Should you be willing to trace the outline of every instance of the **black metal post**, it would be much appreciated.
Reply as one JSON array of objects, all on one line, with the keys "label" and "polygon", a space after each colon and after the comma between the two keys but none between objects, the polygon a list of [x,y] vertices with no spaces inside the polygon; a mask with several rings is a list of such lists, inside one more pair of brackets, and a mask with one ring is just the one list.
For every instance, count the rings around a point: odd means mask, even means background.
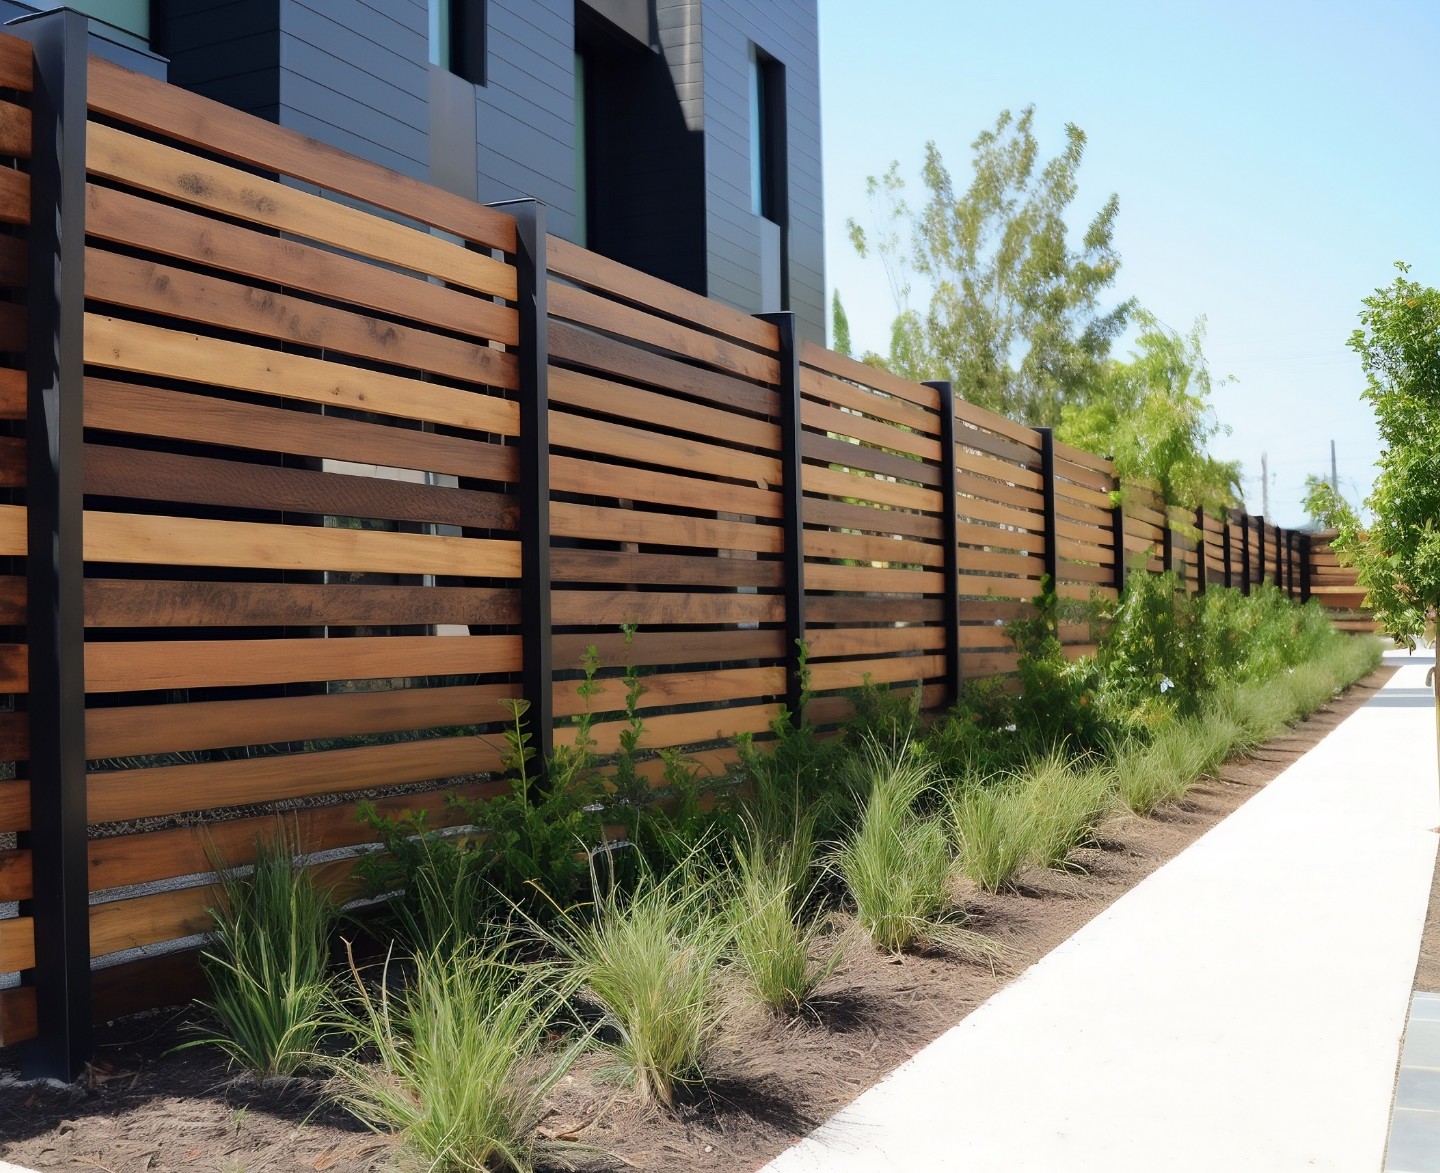
[{"label": "black metal post", "polygon": [[1167,503],[1162,502],[1162,513],[1163,517],[1162,532],[1162,570],[1168,574],[1174,570],[1174,544],[1170,521],[1169,508]]},{"label": "black metal post", "polygon": [[1301,603],[1307,603],[1311,597],[1311,580],[1312,536],[1309,532],[1300,536],[1301,544],[1300,581]]},{"label": "black metal post", "polygon": [[1248,514],[1243,514],[1240,527],[1242,571],[1242,593],[1247,596],[1251,593],[1252,578],[1251,571],[1250,522]]},{"label": "black metal post", "polygon": [[1285,533],[1285,589],[1288,597],[1293,599],[1295,594],[1295,560],[1294,556],[1295,536],[1295,531],[1287,529]]},{"label": "black metal post", "polygon": [[83,343],[88,21],[77,13],[62,9],[9,26],[33,46],[31,217],[29,241],[27,556],[31,829],[27,838],[32,852],[37,1035],[22,1051],[22,1075],[72,1081],[82,1073],[92,1048],[85,730],[83,579]]},{"label": "black metal post", "polygon": [[1256,575],[1255,585],[1263,586],[1266,581],[1265,526],[1265,516],[1261,515],[1255,518],[1257,534]]},{"label": "black metal post", "polygon": [[1283,532],[1280,526],[1272,526],[1275,548],[1275,585],[1283,591],[1285,587],[1282,541]]},{"label": "black metal post", "polygon": [[1054,440],[1053,428],[1041,427],[1036,429],[1041,441],[1042,513],[1044,535],[1044,572],[1048,580],[1048,590],[1058,595],[1057,517],[1055,483]]},{"label": "black metal post", "polygon": [[521,551],[521,598],[522,692],[529,705],[525,719],[537,750],[538,776],[546,782],[544,764],[554,749],[554,692],[551,584],[548,364],[548,319],[545,205],[533,199],[520,199],[489,204],[515,217],[517,228],[516,264],[519,325],[519,483],[517,489]]},{"label": "black metal post", "polygon": [[1208,585],[1207,544],[1205,535],[1203,507],[1197,507],[1195,511],[1195,522],[1198,533],[1195,552],[1196,566],[1197,593],[1204,594]]},{"label": "black metal post", "polygon": [[799,367],[799,350],[793,311],[758,314],[760,319],[776,325],[779,336],[779,382],[777,386],[780,414],[784,503],[785,563],[786,704],[796,724],[803,722],[803,696],[805,691],[800,658],[807,630],[805,608],[801,401]]},{"label": "black metal post", "polygon": [[1223,569],[1223,585],[1227,588],[1233,588],[1231,519],[1228,510],[1221,522],[1222,555]]},{"label": "black metal post", "polygon": [[1123,487],[1117,477],[1116,484],[1116,502],[1111,510],[1111,533],[1114,553],[1113,584],[1118,594],[1123,596],[1126,577],[1124,538]]},{"label": "black metal post", "polygon": [[936,390],[939,398],[941,456],[942,540],[945,546],[943,568],[945,594],[942,614],[947,693],[951,705],[959,701],[963,684],[959,630],[959,567],[956,478],[957,464],[953,386],[950,381],[929,381],[924,384]]}]

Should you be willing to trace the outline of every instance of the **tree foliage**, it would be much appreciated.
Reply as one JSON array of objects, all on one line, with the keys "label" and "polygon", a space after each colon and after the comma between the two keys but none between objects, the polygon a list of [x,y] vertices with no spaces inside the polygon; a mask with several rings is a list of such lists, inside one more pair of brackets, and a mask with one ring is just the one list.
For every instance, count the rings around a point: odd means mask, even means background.
[{"label": "tree foliage", "polygon": [[1209,401],[1213,382],[1203,350],[1204,322],[1202,318],[1184,335],[1166,327],[1143,308],[1134,315],[1140,330],[1129,362],[1112,360],[1100,367],[1087,395],[1064,403],[1057,436],[1076,447],[1113,456],[1121,479],[1149,478],[1158,482],[1167,503],[1203,507],[1216,516],[1237,503],[1239,463],[1216,460],[1207,453],[1213,437],[1230,432],[1216,417]]},{"label": "tree foliage", "polygon": [[[1120,264],[1112,240],[1119,198],[1112,194],[1089,222],[1077,246],[1072,247],[1065,217],[1076,195],[1086,137],[1076,125],[1066,124],[1064,150],[1044,162],[1033,131],[1034,107],[1026,107],[1017,118],[1005,110],[972,144],[972,178],[960,192],[933,141],[926,144],[922,178],[926,198],[917,210],[907,205],[897,162],[866,184],[878,228],[869,233],[852,219],[848,224],[852,242],[862,258],[876,253],[885,264],[898,310],[885,367],[911,380],[950,379],[968,401],[1035,425],[1058,424],[1062,406],[1082,396],[1103,366],[1134,305],[1128,300],[1106,309],[1100,299],[1113,284]],[[918,308],[909,304],[916,278],[924,286],[929,304]]]},{"label": "tree foliage", "polygon": [[1339,532],[1333,546],[1343,561],[1356,565],[1358,582],[1367,592],[1367,605],[1385,630],[1410,648],[1425,628],[1427,614],[1440,606],[1440,292],[1409,279],[1409,266],[1398,262],[1395,282],[1365,299],[1358,328],[1348,342],[1360,356],[1368,384],[1363,396],[1374,406],[1382,442],[1378,476],[1366,505],[1375,520],[1365,532],[1356,513],[1324,483],[1312,484],[1306,507]]}]

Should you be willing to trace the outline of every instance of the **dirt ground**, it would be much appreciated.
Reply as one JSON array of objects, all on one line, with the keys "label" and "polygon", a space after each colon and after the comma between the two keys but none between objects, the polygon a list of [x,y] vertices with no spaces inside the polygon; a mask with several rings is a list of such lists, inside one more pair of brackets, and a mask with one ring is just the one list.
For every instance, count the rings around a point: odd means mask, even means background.
[{"label": "dirt ground", "polygon": [[[1006,953],[996,967],[935,955],[890,959],[856,947],[824,988],[812,1015],[789,1024],[738,1011],[730,1020],[704,1090],[670,1112],[642,1111],[599,1077],[598,1062],[584,1062],[556,1092],[542,1130],[551,1137],[582,1142],[608,1155],[582,1161],[584,1169],[707,1170],[740,1173],[757,1168],[934,1039],[1239,806],[1367,699],[1390,675],[1383,668],[1307,722],[1196,787],[1182,804],[1164,809],[1155,818],[1117,817],[1102,827],[1099,846],[1075,853],[1073,871],[1029,873],[1020,892],[990,897],[969,889],[958,894],[975,927],[1001,942]],[[303,1170],[365,1171],[394,1168],[395,1146],[324,1105],[318,1085],[304,1081],[264,1088],[228,1072],[222,1056],[206,1048],[172,1052],[187,1012],[175,1010],[113,1024],[100,1032],[98,1054],[85,1082],[66,1088],[0,1082],[0,1159],[42,1170],[131,1170],[275,1173]],[[1431,989],[1440,989],[1440,875],[1438,869],[1421,969]],[[16,1057],[0,1049],[0,1081]]]}]

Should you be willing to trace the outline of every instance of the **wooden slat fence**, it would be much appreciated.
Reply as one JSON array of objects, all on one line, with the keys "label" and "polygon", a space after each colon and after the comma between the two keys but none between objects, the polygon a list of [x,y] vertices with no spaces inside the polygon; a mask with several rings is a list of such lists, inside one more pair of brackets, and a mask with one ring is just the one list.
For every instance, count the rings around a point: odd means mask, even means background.
[{"label": "wooden slat fence", "polygon": [[[0,1021],[0,1045],[29,1041],[33,1073],[71,1075],[89,1020],[177,999],[195,988],[195,939],[208,928],[215,858],[242,864],[285,813],[325,882],[354,893],[353,852],[369,843],[357,802],[453,821],[445,793],[491,794],[502,780],[504,700],[540,700],[537,730],[564,745],[583,704],[576,689],[587,647],[602,663],[593,732],[602,753],[620,745],[628,666],[638,674],[645,750],[683,747],[710,771],[733,763],[736,735],[761,735],[799,695],[803,645],[814,723],[842,719],[859,684],[917,688],[927,710],[948,705],[959,682],[1016,670],[1006,624],[1027,616],[1048,572],[1061,599],[1115,598],[1126,574],[1175,569],[1189,590],[1275,581],[1341,609],[1346,626],[1366,627],[1355,590],[1326,544],[1239,514],[1218,520],[1165,504],[1154,484],[1117,482],[1113,463],[964,402],[963,388],[915,384],[795,339],[789,315],[748,316],[543,234],[543,213],[486,209],[196,96],[95,60],[48,83],[84,89],[89,121],[68,131],[83,228],[42,260],[65,289],[52,327],[77,339],[59,385],[82,410],[84,430],[57,458],[77,479],[73,558],[82,568],[71,626],[85,687],[31,696],[27,537],[34,495],[58,492],[27,441],[43,354],[25,368],[28,224],[56,208],[31,204],[31,76],[39,61],[26,42],[0,34]],[[37,1002],[36,975],[59,966],[35,931],[36,879],[68,848],[89,877],[64,899],[66,939],[82,943],[83,998]],[[84,759],[35,778],[30,748],[69,719]],[[32,835],[32,802],[59,796],[78,806],[82,837]],[[1088,626],[1062,623],[1067,654],[1092,651]]]}]

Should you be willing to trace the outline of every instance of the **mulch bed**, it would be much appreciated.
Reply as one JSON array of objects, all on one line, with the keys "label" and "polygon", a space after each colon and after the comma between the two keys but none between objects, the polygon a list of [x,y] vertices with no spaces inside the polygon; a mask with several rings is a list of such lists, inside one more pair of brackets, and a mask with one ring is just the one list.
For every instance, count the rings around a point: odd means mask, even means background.
[{"label": "mulch bed", "polygon": [[[1074,853],[1074,870],[1027,873],[1020,892],[991,896],[968,890],[959,895],[975,926],[1004,945],[1004,958],[993,967],[937,954],[891,959],[857,947],[824,988],[811,1016],[780,1023],[756,1012],[735,1011],[704,1090],[670,1111],[642,1110],[601,1077],[599,1060],[585,1060],[555,1093],[543,1129],[548,1135],[582,1142],[610,1155],[581,1162],[586,1169],[709,1170],[742,1173],[766,1162],[938,1036],[1240,805],[1329,732],[1388,679],[1391,669],[1381,669],[1305,723],[1193,789],[1184,801],[1149,819],[1119,816],[1102,827],[1099,846]],[[323,1102],[318,1085],[301,1080],[267,1088],[228,1071],[223,1056],[207,1047],[174,1052],[190,1012],[179,1009],[119,1021],[99,1030],[97,1055],[86,1080],[69,1087],[15,1083],[15,1054],[0,1049],[0,1158],[39,1170],[132,1170],[273,1173],[303,1170],[365,1171],[394,1168],[398,1153],[391,1139],[373,1135]]]}]

